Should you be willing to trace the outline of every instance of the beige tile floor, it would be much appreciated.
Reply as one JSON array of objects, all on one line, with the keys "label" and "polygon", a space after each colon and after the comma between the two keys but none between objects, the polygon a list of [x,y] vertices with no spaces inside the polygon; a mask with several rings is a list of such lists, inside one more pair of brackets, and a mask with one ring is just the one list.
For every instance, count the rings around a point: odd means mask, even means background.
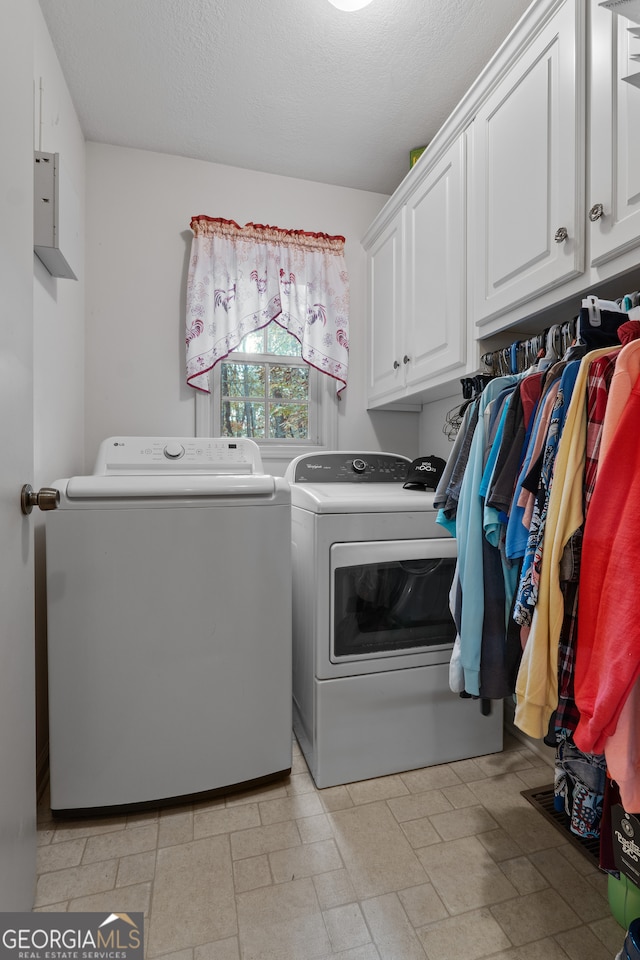
[{"label": "beige tile floor", "polygon": [[196,804],[117,818],[53,822],[46,801],[40,812],[36,911],[144,912],[146,957],[179,960],[477,960],[613,960],[625,936],[609,911],[605,876],[520,796],[522,790],[552,782],[552,771],[540,756],[507,733],[504,753],[322,790],[316,790],[296,743],[291,777],[267,787]]}]

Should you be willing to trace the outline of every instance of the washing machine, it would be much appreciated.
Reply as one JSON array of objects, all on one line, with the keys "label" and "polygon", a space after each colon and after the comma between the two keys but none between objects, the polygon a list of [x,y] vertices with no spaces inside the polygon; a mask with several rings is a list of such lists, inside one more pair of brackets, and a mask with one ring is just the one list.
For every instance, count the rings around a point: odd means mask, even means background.
[{"label": "washing machine", "polygon": [[316,785],[322,788],[501,751],[503,743],[503,702],[493,702],[488,716],[482,712],[480,702],[450,692],[449,665],[456,630],[449,610],[449,595],[456,562],[456,543],[436,521],[433,492],[403,488],[410,460],[390,453],[332,451],[300,456],[291,463],[284,475],[291,485],[293,584],[293,727]]},{"label": "washing machine", "polygon": [[76,815],[195,799],[286,775],[291,769],[291,596],[290,487],[283,479],[264,474],[258,446],[249,439],[132,437],[111,437],[101,444],[93,474],[58,481],[60,506],[46,515],[46,539],[51,808],[56,815]]}]

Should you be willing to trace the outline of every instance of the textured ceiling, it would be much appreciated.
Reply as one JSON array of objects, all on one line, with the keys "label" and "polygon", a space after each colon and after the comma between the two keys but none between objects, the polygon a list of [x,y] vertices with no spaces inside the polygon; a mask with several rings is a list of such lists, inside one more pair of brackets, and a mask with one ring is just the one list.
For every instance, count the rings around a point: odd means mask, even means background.
[{"label": "textured ceiling", "polygon": [[407,173],[409,149],[429,142],[528,6],[530,0],[373,0],[369,7],[354,13],[340,12],[326,0],[39,0],[87,140],[180,155],[239,167],[390,194]]}]

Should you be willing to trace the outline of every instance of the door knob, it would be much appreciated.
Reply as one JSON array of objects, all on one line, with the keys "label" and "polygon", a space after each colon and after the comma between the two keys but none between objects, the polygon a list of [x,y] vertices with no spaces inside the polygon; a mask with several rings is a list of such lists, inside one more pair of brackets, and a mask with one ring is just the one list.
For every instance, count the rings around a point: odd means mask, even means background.
[{"label": "door knob", "polygon": [[410,358],[409,356],[405,354],[403,358],[403,362],[405,365],[410,362]]},{"label": "door knob", "polygon": [[34,491],[30,484],[26,484],[22,486],[21,495],[21,510],[24,515],[29,515],[32,510],[35,505],[44,511],[54,510],[60,502],[60,491],[54,488],[43,487],[38,492]]},{"label": "door knob", "polygon": [[393,367],[394,369],[398,369],[400,366],[400,364],[398,360],[394,360]]},{"label": "door knob", "polygon": [[568,231],[566,227],[560,227],[556,232],[554,237],[555,243],[561,243],[565,241],[569,237]]},{"label": "door knob", "polygon": [[604,206],[600,203],[595,203],[591,208],[588,213],[589,218],[591,222],[595,222],[599,219],[604,215]]}]

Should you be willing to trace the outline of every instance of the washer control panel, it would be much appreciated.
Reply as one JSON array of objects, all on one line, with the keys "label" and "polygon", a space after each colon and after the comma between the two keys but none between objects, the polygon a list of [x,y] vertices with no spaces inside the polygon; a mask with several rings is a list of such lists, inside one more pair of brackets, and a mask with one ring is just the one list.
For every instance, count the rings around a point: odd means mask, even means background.
[{"label": "washer control panel", "polygon": [[107,438],[100,446],[93,473],[97,476],[107,476],[117,474],[178,473],[263,474],[263,469],[259,447],[251,439],[151,437],[114,437]]},{"label": "washer control panel", "polygon": [[334,483],[338,482],[353,483],[379,483],[384,482],[395,483],[404,482],[411,462],[408,458],[398,455],[386,453],[321,452],[298,457],[285,474],[290,483]]}]

